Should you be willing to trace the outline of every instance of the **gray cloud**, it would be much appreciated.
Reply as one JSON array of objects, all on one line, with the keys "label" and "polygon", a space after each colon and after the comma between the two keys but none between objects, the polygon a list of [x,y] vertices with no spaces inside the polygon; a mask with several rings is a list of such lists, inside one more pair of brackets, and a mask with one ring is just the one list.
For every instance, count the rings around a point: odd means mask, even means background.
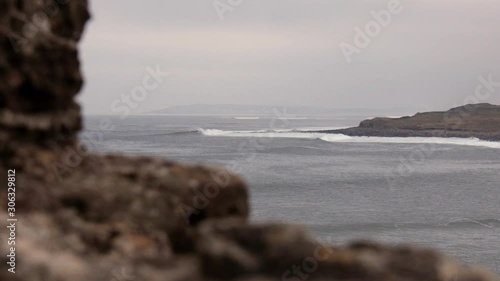
[{"label": "gray cloud", "polygon": [[[500,35],[498,31],[500,2],[493,0],[466,1],[462,0],[401,0],[404,10],[392,18],[392,22],[359,54],[354,55],[352,63],[348,64],[339,46],[341,42],[353,43],[354,27],[362,28],[373,19],[370,12],[385,9],[389,1],[328,0],[242,0],[242,4],[225,14],[225,21],[220,20],[211,0],[171,1],[153,0],[145,1],[115,0],[101,1],[93,0],[92,5],[93,19],[87,30],[82,47],[82,60],[87,82],[80,99],[86,113],[112,113],[110,108],[113,101],[142,83],[146,67],[160,65],[163,70],[170,72],[171,76],[156,89],[134,111],[139,113],[175,105],[196,104],[220,104],[306,105],[310,106],[383,108],[412,106],[418,108],[443,109],[462,103],[465,98],[473,94],[480,75],[486,76],[491,73],[500,82]],[[500,103],[500,88],[487,102]]]}]

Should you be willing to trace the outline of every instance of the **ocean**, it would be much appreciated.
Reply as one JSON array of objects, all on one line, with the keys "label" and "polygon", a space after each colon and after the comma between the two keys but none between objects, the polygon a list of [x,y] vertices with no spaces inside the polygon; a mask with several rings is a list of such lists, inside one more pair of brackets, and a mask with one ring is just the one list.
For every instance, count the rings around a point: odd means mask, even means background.
[{"label": "ocean", "polygon": [[349,241],[367,239],[390,243],[402,243],[435,248],[466,263],[480,264],[500,274],[500,143],[468,139],[352,137],[341,135],[330,135],[317,131],[355,126],[365,117],[299,117],[291,118],[278,114],[272,117],[240,116],[191,116],[157,115],[128,116],[124,118],[104,116],[85,116],[85,129],[80,136],[91,150],[99,152],[158,156],[187,163],[213,164],[225,167],[241,175],[250,185],[252,220],[280,222],[306,225],[318,239],[334,244],[343,244]]}]

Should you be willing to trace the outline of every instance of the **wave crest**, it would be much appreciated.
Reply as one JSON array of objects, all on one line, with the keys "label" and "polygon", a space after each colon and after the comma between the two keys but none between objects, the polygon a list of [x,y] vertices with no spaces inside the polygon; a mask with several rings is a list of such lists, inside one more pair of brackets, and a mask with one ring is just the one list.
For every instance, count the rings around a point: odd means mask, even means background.
[{"label": "wave crest", "polygon": [[421,144],[457,145],[466,146],[486,147],[491,148],[500,149],[500,142],[485,141],[475,138],[448,138],[426,137],[367,137],[357,136],[353,137],[341,134],[330,134],[312,131],[297,129],[269,130],[251,130],[237,131],[213,129],[199,129],[198,132],[206,136],[217,137],[252,137],[281,138],[308,139],[312,140],[316,139],[332,143],[376,143]]}]

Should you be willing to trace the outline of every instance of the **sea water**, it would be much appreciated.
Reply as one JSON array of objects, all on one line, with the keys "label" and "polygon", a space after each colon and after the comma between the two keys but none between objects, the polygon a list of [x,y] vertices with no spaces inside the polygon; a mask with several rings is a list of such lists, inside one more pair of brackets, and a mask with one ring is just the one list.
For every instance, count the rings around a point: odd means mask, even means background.
[{"label": "sea water", "polygon": [[[335,244],[342,244],[352,240],[373,239],[386,243],[405,243],[436,248],[466,263],[481,264],[496,272],[500,272],[500,143],[469,139],[354,137],[324,133],[320,131],[358,125],[363,117],[304,117],[296,118],[249,116],[128,116],[124,118],[104,116],[86,116],[85,130],[80,136],[92,151],[157,156],[189,163],[213,164],[229,168],[242,176],[250,186],[252,214],[253,221],[275,221],[306,225],[317,238]],[[99,126],[102,122],[112,126]]]}]

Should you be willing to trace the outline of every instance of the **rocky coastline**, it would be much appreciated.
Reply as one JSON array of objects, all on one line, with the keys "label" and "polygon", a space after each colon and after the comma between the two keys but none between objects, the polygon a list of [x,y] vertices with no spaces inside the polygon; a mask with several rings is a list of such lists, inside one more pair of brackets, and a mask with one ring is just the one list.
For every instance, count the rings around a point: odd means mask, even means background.
[{"label": "rocky coastline", "polygon": [[320,131],[324,133],[341,134],[352,136],[389,137],[428,137],[451,138],[476,138],[488,141],[500,141],[500,106],[484,103],[480,104],[471,104],[451,109],[447,111],[437,112],[418,113],[410,118],[409,116],[398,118],[375,118],[362,121],[358,127],[334,130]]}]

